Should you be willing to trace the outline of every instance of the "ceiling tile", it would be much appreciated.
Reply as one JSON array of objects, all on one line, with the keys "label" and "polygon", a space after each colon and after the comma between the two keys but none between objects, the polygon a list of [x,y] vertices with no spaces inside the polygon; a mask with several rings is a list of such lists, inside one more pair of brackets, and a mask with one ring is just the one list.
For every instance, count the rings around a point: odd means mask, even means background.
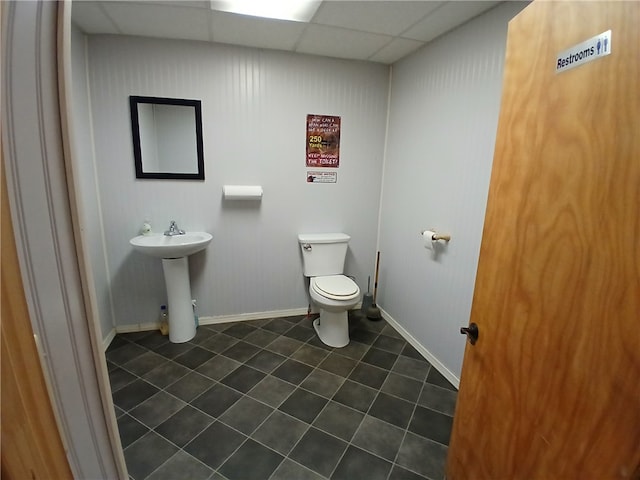
[{"label": "ceiling tile", "polygon": [[121,34],[176,39],[208,41],[342,58],[392,63],[419,48],[419,42],[428,42],[501,2],[495,1],[363,0],[323,1],[310,24],[252,17],[211,10],[209,0],[132,0],[126,1],[74,0],[72,6],[72,21],[86,34]]},{"label": "ceiling tile", "polygon": [[105,13],[102,9],[101,4],[97,2],[84,2],[74,1],[72,4],[72,20],[85,34],[117,34],[121,33],[109,17]]},{"label": "ceiling tile", "polygon": [[127,4],[127,2],[103,2],[102,4],[108,14],[117,24],[124,34],[180,39],[209,41],[208,9],[203,15],[203,9],[197,8],[165,6],[148,3]]},{"label": "ceiling tile", "polygon": [[295,52],[342,58],[347,58],[364,60],[368,58],[392,40],[392,37],[384,35],[360,32],[339,28],[310,24],[303,34]]},{"label": "ceiling tile", "polygon": [[443,2],[425,1],[370,1],[366,2],[362,1],[324,1],[310,23],[347,28],[367,32],[398,36],[413,25],[420,19],[438,7]]},{"label": "ceiling tile", "polygon": [[427,42],[448,31],[455,27],[460,25],[473,18],[483,12],[500,3],[499,1],[450,1],[444,3],[437,9],[403,34],[403,37]]},{"label": "ceiling tile", "polygon": [[372,56],[368,58],[368,60],[381,63],[390,64],[395,62],[423,46],[425,44],[419,41],[400,38],[394,38],[392,41]]},{"label": "ceiling tile", "polygon": [[232,14],[224,12],[211,11],[211,22],[212,40],[216,42],[263,48],[285,50],[292,50],[307,25],[303,23],[268,19]]}]

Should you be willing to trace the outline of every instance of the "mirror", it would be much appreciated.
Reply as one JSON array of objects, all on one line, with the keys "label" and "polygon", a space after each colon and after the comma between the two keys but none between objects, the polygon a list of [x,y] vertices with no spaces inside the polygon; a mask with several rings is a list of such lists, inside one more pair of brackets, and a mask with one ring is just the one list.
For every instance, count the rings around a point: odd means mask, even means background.
[{"label": "mirror", "polygon": [[143,179],[179,179],[204,180],[204,169],[201,104],[199,100],[176,99],[155,97],[130,96],[130,104],[136,178]]}]

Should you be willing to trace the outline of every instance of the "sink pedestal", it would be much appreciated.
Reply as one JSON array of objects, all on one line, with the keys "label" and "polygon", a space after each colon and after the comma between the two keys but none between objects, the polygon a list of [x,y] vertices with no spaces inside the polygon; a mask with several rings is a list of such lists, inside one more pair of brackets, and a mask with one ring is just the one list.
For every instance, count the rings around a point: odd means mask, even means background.
[{"label": "sink pedestal", "polygon": [[187,257],[179,258],[166,258],[162,259],[164,275],[168,299],[169,319],[169,340],[173,343],[183,343],[192,339],[196,333],[193,310]]},{"label": "sink pedestal", "polygon": [[184,232],[178,235],[165,235],[161,234],[141,235],[135,237],[129,242],[135,250],[147,255],[162,259],[165,282],[168,299],[169,317],[169,340],[173,343],[183,343],[192,339],[196,333],[190,286],[188,262],[187,257],[205,249],[212,240],[212,235],[206,232]]}]

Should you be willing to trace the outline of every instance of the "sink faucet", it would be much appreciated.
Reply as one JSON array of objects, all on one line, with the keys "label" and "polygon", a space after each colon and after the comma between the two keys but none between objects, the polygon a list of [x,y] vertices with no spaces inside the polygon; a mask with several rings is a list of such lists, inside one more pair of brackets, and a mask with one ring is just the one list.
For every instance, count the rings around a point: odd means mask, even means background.
[{"label": "sink faucet", "polygon": [[175,220],[170,220],[170,225],[168,230],[164,232],[164,235],[167,236],[184,235],[186,231],[179,229]]}]

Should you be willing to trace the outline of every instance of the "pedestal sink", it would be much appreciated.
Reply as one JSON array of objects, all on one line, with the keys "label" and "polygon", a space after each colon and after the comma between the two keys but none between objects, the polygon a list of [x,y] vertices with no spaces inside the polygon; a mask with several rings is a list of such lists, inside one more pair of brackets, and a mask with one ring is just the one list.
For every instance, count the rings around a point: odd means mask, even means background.
[{"label": "pedestal sink", "polygon": [[143,235],[137,236],[130,240],[130,243],[135,250],[147,255],[162,259],[163,268],[168,299],[169,317],[169,340],[173,343],[181,343],[189,341],[195,336],[196,330],[194,319],[187,258],[190,255],[206,248],[212,240],[212,235],[206,232],[189,232],[184,234],[171,236],[160,234]]}]

